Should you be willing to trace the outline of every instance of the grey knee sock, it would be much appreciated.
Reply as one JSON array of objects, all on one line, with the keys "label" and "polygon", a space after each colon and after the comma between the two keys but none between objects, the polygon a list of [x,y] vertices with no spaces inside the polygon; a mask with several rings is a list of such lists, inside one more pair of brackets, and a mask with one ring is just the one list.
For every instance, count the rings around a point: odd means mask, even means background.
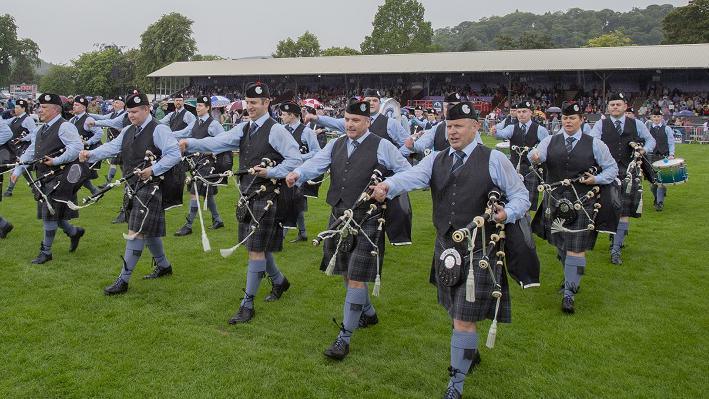
[{"label": "grey knee sock", "polygon": [[150,251],[156,263],[159,268],[164,269],[171,266],[167,259],[164,251],[163,242],[161,237],[150,237],[145,239],[145,244]]},{"label": "grey knee sock", "polygon": [[451,362],[451,366],[454,370],[449,382],[449,386],[453,386],[459,393],[462,393],[465,378],[473,360],[475,350],[477,349],[478,339],[477,333],[473,332],[468,332],[453,330],[451,338],[451,346],[450,350]]},{"label": "grey knee sock", "polygon": [[586,262],[585,256],[582,257],[567,255],[564,270],[564,277],[565,281],[564,286],[564,296],[568,296],[573,297],[580,285],[581,278],[584,273]]},{"label": "grey knee sock", "polygon": [[107,177],[107,182],[111,182],[115,176],[116,175],[116,171],[117,169],[115,165],[111,165],[108,172]]},{"label": "grey knee sock", "polygon": [[345,331],[340,332],[339,337],[349,344],[352,335],[358,326],[364,304],[365,304],[367,297],[367,292],[366,288],[356,288],[348,287],[345,300],[343,312],[343,323]]},{"label": "grey knee sock", "polygon": [[270,252],[265,252],[266,260],[266,271],[269,276],[274,284],[282,284],[284,277],[278,268],[272,253]]},{"label": "grey knee sock", "polygon": [[0,217],[0,229],[4,228],[8,223],[4,218]]},{"label": "grey knee sock", "polygon": [[367,315],[368,316],[372,316],[376,313],[375,309],[372,304],[369,295],[368,283],[365,283],[365,289],[367,293],[366,301],[363,307],[363,313]]},{"label": "grey knee sock", "polygon": [[76,227],[70,224],[71,223],[67,220],[60,220],[58,223],[58,227],[59,227],[69,236],[74,236],[76,233]]},{"label": "grey knee sock", "polygon": [[188,214],[186,218],[186,226],[191,228],[194,220],[198,211],[198,208],[199,204],[198,199],[190,199],[190,209]]},{"label": "grey knee sock", "polygon": [[629,228],[629,222],[620,221],[617,228],[617,231],[614,237],[613,245],[612,250],[615,252],[619,252],[624,241],[626,235]]},{"label": "grey knee sock", "polygon": [[6,191],[11,193],[11,191],[12,193],[16,184],[16,182],[12,182],[12,180],[8,185],[7,189]]},{"label": "grey knee sock", "polygon": [[664,187],[658,187],[657,190],[656,202],[659,203],[665,202],[664,201],[666,190],[666,188]]},{"label": "grey knee sock", "polygon": [[261,280],[263,277],[266,270],[266,259],[262,260],[249,260],[248,265],[246,288],[245,290],[246,294],[240,305],[249,308],[253,308],[253,299],[258,291]]},{"label": "grey knee sock", "polygon": [[44,221],[44,237],[42,242],[43,248],[42,252],[48,255],[52,254],[51,253],[51,248],[55,237],[56,231],[58,227],[58,223],[55,221]]},{"label": "grey knee sock", "polygon": [[120,275],[120,279],[127,283],[129,282],[132,273],[142,254],[143,249],[146,242],[142,239],[134,238],[136,239],[126,241],[126,247],[124,255],[124,259],[125,263]]},{"label": "grey knee sock", "polygon": [[207,206],[209,210],[211,213],[213,222],[220,222],[222,221],[220,215],[218,211],[216,202],[214,196],[211,195],[207,197]]},{"label": "grey knee sock", "polygon": [[297,217],[297,225],[299,232],[302,236],[306,236],[306,230],[304,216],[304,212],[299,212],[298,216]]}]

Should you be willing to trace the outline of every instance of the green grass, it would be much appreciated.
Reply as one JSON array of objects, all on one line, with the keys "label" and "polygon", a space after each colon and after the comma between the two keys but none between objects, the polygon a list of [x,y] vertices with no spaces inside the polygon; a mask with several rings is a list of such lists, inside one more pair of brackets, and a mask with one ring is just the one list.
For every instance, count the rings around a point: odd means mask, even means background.
[{"label": "green grass", "polygon": [[[322,250],[305,243],[289,244],[275,258],[293,285],[278,303],[262,302],[270,287],[266,282],[257,296],[255,319],[249,325],[230,326],[225,322],[237,308],[245,281],[246,253],[242,248],[228,260],[220,257],[217,250],[234,244],[237,227],[233,216],[234,188],[223,189],[217,200],[228,227],[210,234],[213,252],[203,254],[198,234],[177,239],[170,234],[183,223],[185,210],[169,210],[166,249],[176,274],[154,282],[139,279],[151,267],[147,248],[126,295],[106,298],[101,291],[119,272],[126,225],[110,225],[119,204],[118,189],[94,207],[83,210],[77,223],[88,230],[76,254],[68,253],[68,238],[58,231],[53,261],[41,266],[29,265],[41,241],[41,223],[34,218],[35,204],[26,188],[18,186],[15,196],[0,203],[0,213],[16,225],[10,237],[0,243],[0,397],[123,397],[428,398],[441,396],[448,377],[450,325],[446,312],[436,302],[435,288],[427,283],[433,240],[429,192],[413,192],[415,245],[401,248],[387,247],[381,297],[373,299],[382,323],[354,334],[350,356],[342,363],[329,362],[321,353],[338,332],[330,318],[341,319],[344,291],[340,278],[323,276],[318,270]],[[466,380],[465,397],[702,397],[708,390],[707,330],[709,326],[707,288],[709,188],[707,146],[681,145],[676,152],[689,161],[690,183],[670,188],[664,212],[655,213],[647,186],[643,218],[632,221],[622,267],[609,264],[607,236],[602,236],[589,257],[575,316],[562,315],[557,287],[563,273],[551,245],[537,242],[542,268],[542,287],[525,291],[512,286],[513,324],[499,326],[496,348],[484,348],[488,321],[481,326],[482,365]],[[311,200],[307,223],[310,237],[324,228],[329,210],[321,199]]]}]

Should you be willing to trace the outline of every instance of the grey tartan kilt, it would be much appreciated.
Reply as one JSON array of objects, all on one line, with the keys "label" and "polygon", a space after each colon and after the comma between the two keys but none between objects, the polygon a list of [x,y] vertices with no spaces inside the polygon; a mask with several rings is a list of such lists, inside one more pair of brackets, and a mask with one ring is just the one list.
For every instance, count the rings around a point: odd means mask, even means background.
[{"label": "grey tartan kilt", "polygon": [[[139,187],[133,197],[128,202],[126,212],[129,231],[138,232],[146,237],[164,237],[166,233],[165,213],[162,206],[162,192],[156,184],[149,184],[145,185],[138,183]],[[154,187],[158,188],[153,195]],[[145,208],[140,204],[145,204]]]},{"label": "grey tartan kilt", "polygon": [[[53,201],[50,196],[50,202],[55,212],[54,216],[51,214],[44,202],[37,202],[37,218],[43,221],[53,221],[68,220],[78,218],[79,214],[78,210],[71,210],[65,203]],[[73,203],[77,203],[77,196],[73,195],[71,199]]]},{"label": "grey tartan kilt", "polygon": [[[497,299],[492,296],[494,286],[490,273],[487,269],[481,269],[477,262],[482,256],[481,248],[477,248],[474,256],[475,302],[466,302],[466,282],[469,270],[469,252],[457,246],[458,250],[463,258],[460,282],[455,287],[448,287],[437,283],[437,290],[438,302],[447,310],[450,317],[457,320],[475,322],[487,319],[494,319]],[[511,303],[506,273],[502,270],[497,272],[502,294],[497,320],[504,323],[511,323]],[[438,234],[434,250],[435,272],[437,276],[442,263],[440,256],[445,249],[454,247],[450,229],[444,236]]]},{"label": "grey tartan kilt", "polygon": [[[245,248],[250,251],[257,252],[278,252],[282,250],[283,244],[283,229],[280,223],[276,221],[277,205],[277,198],[272,198],[273,204],[266,213],[264,209],[270,196],[268,198],[251,200],[249,205],[256,219],[259,223],[254,232],[244,244]],[[238,230],[238,240],[240,242],[252,232],[251,226],[256,225],[253,219],[248,223],[239,223]]]},{"label": "grey tartan kilt", "polygon": [[642,181],[635,182],[635,176],[634,174],[630,181],[631,187],[630,193],[626,193],[628,184],[626,183],[625,179],[621,179],[621,187],[620,194],[622,201],[622,206],[621,217],[626,217],[628,216],[638,218],[641,216],[641,211],[639,214],[637,211],[639,205],[642,197]]},{"label": "grey tartan kilt", "polygon": [[525,166],[521,164],[520,168],[520,172],[524,177],[524,184],[529,193],[530,206],[530,210],[536,210],[538,205],[539,193],[537,188],[540,184],[540,180],[538,176],[532,170],[528,168],[525,171]]},{"label": "grey tartan kilt", "polygon": [[[335,266],[333,273],[339,275],[343,275],[352,280],[364,282],[374,282],[377,274],[377,257],[371,254],[373,247],[367,239],[361,236],[361,231],[355,238],[355,245],[351,252],[345,253],[341,251],[337,251],[337,256]],[[362,230],[372,241],[376,243],[379,249],[379,274],[383,265],[385,245],[384,238],[385,235],[383,230],[377,234],[378,221],[379,217],[376,212],[375,215],[362,224]],[[324,271],[335,253],[339,235],[332,237],[323,241],[323,256],[320,269]],[[342,215],[345,209],[344,207],[335,207],[330,217],[328,225],[332,224],[336,218]],[[355,212],[355,220],[360,220],[365,211]]]},{"label": "grey tartan kilt", "polygon": [[[574,230],[587,229],[583,232],[571,233],[559,232],[551,234],[551,225],[555,211],[555,207],[551,201],[547,202],[545,200],[544,205],[550,204],[551,218],[543,217],[545,233],[549,243],[564,251],[583,252],[594,248],[598,234],[597,230],[588,230],[587,227],[590,222],[590,220],[583,211],[578,211],[578,215],[575,221],[563,226],[569,229]],[[596,202],[592,200],[585,204],[584,208],[589,215],[593,216],[593,204]],[[576,201],[575,197],[571,191],[565,191],[561,196],[572,201]],[[580,195],[586,194],[579,192]],[[548,193],[545,193],[545,198]]]}]

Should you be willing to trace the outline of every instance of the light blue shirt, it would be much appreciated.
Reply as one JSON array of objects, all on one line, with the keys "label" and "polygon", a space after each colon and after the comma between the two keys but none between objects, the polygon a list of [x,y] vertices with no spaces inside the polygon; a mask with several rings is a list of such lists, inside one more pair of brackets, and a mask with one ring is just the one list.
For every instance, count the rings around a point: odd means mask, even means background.
[{"label": "light blue shirt", "polygon": [[11,139],[13,135],[12,131],[9,126],[8,121],[0,118],[0,145],[2,145],[6,143]]},{"label": "light blue shirt", "polygon": [[[646,153],[651,153],[656,144],[654,139],[645,125],[640,121],[636,119],[632,119],[631,121],[636,124],[638,136],[646,141],[643,147]],[[590,135],[598,139],[602,139],[602,133],[603,119],[596,122],[591,130]],[[608,117],[614,126],[617,120],[620,120],[621,124],[621,130],[622,132],[628,119],[625,115],[618,118],[611,116]]]},{"label": "light blue shirt", "polygon": [[[505,122],[509,116],[508,114],[508,116],[503,119],[503,120],[496,124],[495,125],[496,131],[499,130],[504,129],[505,127]],[[513,125],[519,121],[515,118],[511,118],[511,122],[515,122],[513,123],[509,123],[511,124],[507,126]]]},{"label": "light blue shirt", "polygon": [[[192,131],[196,126],[199,119],[204,122],[210,117],[209,113],[200,117],[196,118],[193,122],[183,129],[181,130],[174,131],[173,134],[176,138],[187,138],[191,137]],[[216,119],[212,119],[212,121],[208,127],[208,134],[213,137],[225,132],[223,127]]]},{"label": "light blue shirt", "polygon": [[[89,127],[89,121],[96,121],[90,116],[88,116],[83,125],[84,130],[90,131],[93,135],[86,140],[86,145],[91,145],[100,142],[103,134],[103,130],[97,126]],[[74,122],[81,118],[85,113],[80,114],[76,115],[70,119],[70,123],[74,124]]]},{"label": "light blue shirt", "polygon": [[[410,150],[404,146],[404,142],[410,135],[408,131],[395,119],[387,117],[387,133],[389,136],[398,147],[403,156],[407,156],[410,154]],[[344,118],[334,118],[326,116],[318,116],[318,123],[324,126],[344,133],[345,131],[345,125]],[[379,113],[370,115],[372,123],[379,115]]]},{"label": "light blue shirt", "polygon": [[[665,125],[664,130],[667,137],[669,152],[670,156],[674,156],[675,152],[675,144],[674,133],[670,127]],[[654,125],[654,124],[650,126],[654,128],[662,126],[663,125]]]},{"label": "light blue shirt", "polygon": [[[437,123],[436,125],[429,129],[425,130],[423,135],[419,139],[414,142],[414,146],[413,151],[419,153],[424,153],[426,149],[433,149],[435,139],[435,135],[438,125]],[[475,141],[480,144],[483,144],[479,131],[476,134]],[[445,139],[448,140],[447,128],[443,130],[445,130]],[[440,122],[446,124],[445,120]]]},{"label": "light blue shirt", "polygon": [[[161,157],[152,167],[153,175],[158,176],[166,172],[180,162],[181,154],[177,142],[170,129],[166,125],[157,124],[153,133],[153,140],[154,144],[162,153]],[[122,146],[122,142],[126,132],[132,125],[129,125],[122,129],[119,135],[114,139],[104,144],[89,152],[88,163],[94,163],[103,159],[111,158],[117,155],[120,151]],[[142,129],[153,119],[149,115],[141,125]],[[143,130],[142,131],[138,135],[142,134]]]},{"label": "light blue shirt", "polygon": [[[594,157],[597,163],[602,169],[600,173],[595,176],[596,183],[601,185],[611,183],[616,177],[618,173],[618,167],[607,146],[603,141],[597,138],[593,138],[592,148]],[[528,153],[527,156],[530,161],[535,153],[539,154],[539,159],[538,163],[546,162],[548,146],[553,136],[549,136],[540,142],[537,147]],[[582,131],[580,129],[572,135],[575,139],[572,145],[572,150],[582,137]],[[562,133],[565,141],[568,136],[562,128]]]},{"label": "light blue shirt", "polygon": [[[78,131],[74,125],[66,121],[61,123],[58,134],[59,138],[65,146],[65,151],[57,157],[53,158],[53,165],[59,165],[72,162],[78,158],[79,153],[84,147],[81,137],[78,133]],[[28,162],[34,160],[35,156],[35,143],[36,137],[44,127],[38,127],[32,135],[32,139],[31,143],[25,152],[20,157],[20,162]],[[56,116],[51,120],[45,124],[48,130],[61,119],[61,114]],[[18,176],[22,173],[25,167],[21,165],[15,168],[13,175]]]},{"label": "light blue shirt", "polygon": [[[196,119],[195,115],[188,111],[186,111],[183,116],[183,120],[188,126],[192,124],[193,124]],[[182,107],[180,110],[176,110],[165,115],[160,121],[161,124],[164,124],[169,126],[170,122],[170,118],[171,118],[173,114],[181,112],[181,111],[186,108]]]},{"label": "light blue shirt", "polygon": [[[119,130],[123,129],[123,121],[126,113],[124,112],[119,115],[111,119],[107,118],[108,119],[96,120],[95,122],[95,126],[102,127],[107,127]],[[110,113],[109,116],[110,118]]]},{"label": "light blue shirt", "polygon": [[[284,160],[278,165],[268,170],[267,175],[270,178],[283,178],[291,171],[301,164],[302,160],[298,145],[292,135],[281,124],[274,124],[269,135],[269,144],[284,157]],[[187,149],[192,152],[211,152],[216,154],[239,149],[240,142],[243,135],[243,129],[248,122],[243,122],[226,132],[215,137],[208,137],[198,140],[191,138],[186,139],[187,145]],[[254,121],[260,128],[270,118],[270,114],[266,113]],[[261,131],[254,134],[263,134]]]},{"label": "light blue shirt", "polygon": [[[493,183],[503,191],[508,201],[504,208],[507,215],[506,223],[512,223],[524,216],[530,206],[529,194],[513,165],[504,154],[496,150],[491,150],[490,160],[488,169]],[[429,187],[435,158],[441,152],[432,152],[411,169],[402,173],[398,173],[384,181],[389,186],[388,198],[392,198],[403,192]],[[464,165],[470,160],[470,155],[478,144],[475,140],[463,149],[467,156],[464,161]],[[450,147],[446,152],[450,157],[455,151]]]},{"label": "light blue shirt", "polygon": [[[337,140],[347,140],[347,145],[348,157],[354,151],[354,147],[350,138],[346,137],[341,137],[337,139],[329,141],[325,147],[302,165],[294,170],[299,176],[297,183],[298,187],[305,182],[323,174],[329,169],[332,161],[332,150],[334,145]],[[377,158],[379,163],[388,169],[396,173],[405,171],[411,168],[409,163],[395,146],[386,139],[381,139],[377,148]],[[372,132],[367,131],[360,137],[356,141],[361,144]]]},{"label": "light blue shirt", "polygon": [[[509,139],[513,136],[514,132],[516,126],[522,127],[522,125],[525,125],[525,132],[528,132],[530,127],[533,123],[531,120],[523,124],[524,123],[519,122],[518,120],[516,124],[511,124],[501,129],[496,130],[495,135],[498,139]],[[550,135],[549,131],[545,127],[538,125],[537,133],[537,137],[539,141]]]},{"label": "light blue shirt", "polygon": [[424,118],[425,119],[420,119],[415,117],[411,119],[410,120],[410,125],[415,125],[420,127],[425,130],[428,123],[428,120]]},{"label": "light blue shirt", "polygon": [[[21,126],[28,130],[29,134],[22,138],[20,141],[29,142],[31,141],[31,136],[35,131],[37,127],[35,122],[33,118],[28,115],[28,117],[24,119]],[[26,113],[23,113],[19,115],[9,119],[7,124],[9,125],[16,119],[22,118]]]},{"label": "light blue shirt", "polygon": [[[316,135],[312,129],[307,126],[305,126],[303,131],[301,135],[301,141],[307,144],[308,148],[308,153],[301,155],[302,160],[305,161],[313,157],[320,150],[320,146],[318,141]],[[302,124],[298,121],[296,121],[289,125],[293,132]],[[283,126],[286,127],[286,125]]]},{"label": "light blue shirt", "polygon": [[[108,120],[112,119],[111,114],[112,116],[113,112],[102,115],[90,113],[89,114],[94,120],[98,122],[100,120]],[[125,108],[117,112],[116,117],[122,117],[126,113],[126,109]]]}]

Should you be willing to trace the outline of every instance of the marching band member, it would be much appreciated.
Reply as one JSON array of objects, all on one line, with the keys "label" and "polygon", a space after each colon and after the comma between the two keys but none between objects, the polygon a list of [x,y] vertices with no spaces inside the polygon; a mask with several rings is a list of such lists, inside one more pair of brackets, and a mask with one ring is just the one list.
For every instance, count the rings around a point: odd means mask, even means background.
[{"label": "marching band member", "polygon": [[[28,162],[32,160],[45,157],[44,161],[36,164],[36,171],[39,175],[58,171],[60,166],[75,161],[83,147],[82,139],[75,126],[62,118],[62,102],[58,95],[44,92],[39,99],[40,106],[38,113],[44,125],[35,132],[30,145],[20,158],[20,162]],[[83,228],[71,225],[68,220],[78,217],[78,212],[70,209],[67,204],[50,200],[37,203],[37,217],[43,221],[44,231],[44,238],[40,246],[40,251],[37,257],[32,260],[32,264],[42,264],[52,260],[52,246],[57,228],[60,227],[70,238],[70,252],[74,252],[77,248],[80,240],[85,232]],[[11,182],[16,182],[19,175],[26,171],[26,167],[21,165],[16,167],[11,177]],[[57,178],[49,178],[43,182],[43,190]],[[56,154],[63,149],[62,154],[54,157],[49,156]]]},{"label": "marching band member", "polygon": [[[552,224],[556,219],[563,216],[559,211],[561,202],[574,203],[583,199],[578,195],[585,194],[593,186],[612,184],[617,174],[617,165],[608,148],[601,140],[581,132],[583,111],[577,103],[564,104],[562,111],[562,129],[563,133],[545,137],[526,157],[534,164],[546,162],[547,177],[550,182],[560,182],[564,180],[578,178],[571,186],[560,185],[553,192],[545,191],[544,198],[533,223],[537,227],[538,223],[544,223],[536,230],[541,237],[546,239],[557,248],[558,256],[562,263],[564,275],[562,311],[566,313],[575,313],[574,297],[580,285],[581,278],[586,268],[585,252],[594,247],[598,232],[597,227],[591,230],[586,227],[591,223],[598,225],[603,221],[593,217],[595,200],[583,203],[584,210],[575,212],[573,221],[564,226],[566,231],[553,231]],[[587,172],[593,168],[600,169],[600,173],[593,175]]]},{"label": "marching band member", "polygon": [[[101,144],[101,139],[103,134],[103,130],[95,125],[95,120],[86,112],[89,103],[88,99],[83,96],[76,96],[73,101],[73,116],[69,121],[76,126],[77,130],[83,141],[85,149],[93,149],[97,147]],[[97,169],[100,169],[100,161],[97,165],[91,168],[90,178],[85,181],[83,186],[87,188],[93,195],[99,190],[92,184],[91,180],[98,177]]]},{"label": "marching band member", "polygon": [[634,150],[629,143],[644,140],[643,148],[637,150],[642,153],[650,153],[655,147],[655,141],[645,125],[639,120],[625,117],[625,112],[628,106],[625,97],[622,93],[612,94],[608,99],[607,108],[609,116],[593,125],[590,135],[603,141],[608,147],[618,166],[618,177],[622,183],[621,190],[621,196],[623,207],[620,220],[610,249],[611,263],[616,264],[622,264],[621,249],[628,231],[630,217],[640,217],[642,209],[638,209],[642,198],[642,183],[637,175],[627,172]]},{"label": "marching band member", "polygon": [[[215,137],[225,132],[222,125],[210,115],[211,108],[211,100],[209,96],[203,95],[198,97],[196,106],[197,118],[193,123],[181,130],[172,132],[176,138],[181,139],[190,137],[196,139],[202,139],[208,137]],[[186,223],[173,235],[177,236],[184,236],[192,234],[192,225],[198,211],[199,203],[199,196],[203,197],[207,196],[207,206],[211,213],[212,217],[212,225],[208,227],[211,229],[218,229],[224,227],[224,224],[218,210],[215,198],[218,189],[198,182],[197,187],[198,193],[194,193],[194,188],[190,188],[190,205],[189,212],[186,218]]]},{"label": "marching band member", "polygon": [[[80,161],[92,163],[121,154],[122,172],[124,177],[137,170],[127,183],[134,190],[126,208],[128,231],[121,272],[113,284],[104,288],[105,295],[115,295],[127,292],[130,279],[146,245],[153,256],[154,270],[143,279],[155,279],[173,274],[172,267],[165,254],[162,239],[165,235],[165,215],[160,181],[157,177],[166,173],[180,161],[180,155],[177,142],[167,127],[158,123],[150,114],[150,104],[145,93],[135,93],[127,98],[127,112],[131,125],[122,129],[121,133],[114,139],[92,150],[83,150],[80,155]],[[160,158],[154,164],[146,163],[147,151]]]},{"label": "marching band member", "polygon": [[[432,153],[411,169],[402,173],[398,173],[376,186],[374,193],[376,199],[391,198],[401,193],[430,186],[433,203],[433,222],[437,232],[435,250],[436,258],[441,260],[435,265],[437,274],[457,271],[455,277],[445,280],[457,282],[449,286],[438,279],[438,301],[447,311],[453,321],[453,330],[451,338],[451,355],[450,378],[444,398],[461,398],[465,377],[479,361],[477,323],[497,316],[501,322],[510,322],[510,309],[509,290],[505,279],[501,287],[502,295],[496,313],[496,301],[492,296],[493,284],[489,272],[475,266],[473,288],[467,288],[468,284],[457,284],[468,279],[468,262],[448,262],[454,260],[446,257],[445,265],[441,263],[443,254],[455,251],[458,259],[468,257],[467,250],[453,248],[452,232],[465,226],[476,217],[484,214],[489,193],[498,187],[508,200],[505,206],[495,205],[493,223],[513,223],[523,217],[529,206],[528,193],[510,161],[500,152],[478,144],[475,138],[476,132],[473,126],[476,114],[471,103],[462,102],[449,109],[446,121],[450,146],[449,150]],[[489,241],[492,228],[488,228],[486,237],[478,237],[476,247],[481,248],[482,240]],[[480,248],[471,255],[476,259],[483,255]],[[471,302],[466,297],[466,293],[474,298]],[[463,251],[465,256],[461,256],[459,250]]]},{"label": "marching band member", "polygon": [[[117,137],[121,130],[130,124],[125,108],[125,100],[123,96],[117,96],[112,105],[113,109],[111,113],[103,115],[95,114],[89,114],[95,121],[94,125],[100,127],[108,127],[107,132],[107,141],[110,141]],[[103,188],[112,181],[115,176],[118,165],[120,165],[120,157],[115,157],[110,160],[110,165],[105,184],[98,187]],[[112,121],[117,118],[119,118],[115,126],[114,126]]]},{"label": "marching band member", "polygon": [[[252,166],[256,174],[242,176],[240,182],[240,191],[242,196],[249,196],[257,190],[257,184],[251,183],[272,179],[282,179],[302,162],[298,146],[290,133],[269,116],[270,94],[267,84],[253,83],[246,88],[245,95],[250,122],[240,124],[222,135],[197,140],[192,138],[180,140],[181,151],[205,151],[217,153],[239,149],[239,170],[246,170]],[[260,217],[258,225],[252,230],[252,223],[239,222],[239,241],[246,240],[244,244],[249,252],[249,256],[245,294],[237,311],[228,323],[233,324],[249,322],[255,316],[254,299],[264,274],[268,274],[273,285],[271,293],[265,298],[267,302],[278,300],[290,287],[290,283],[277,266],[272,253],[282,251],[283,232],[276,219],[277,209],[276,202],[266,208],[266,201],[255,198],[248,205],[254,215]],[[272,168],[257,166],[264,157],[281,163]]]},{"label": "marching band member", "polygon": [[173,132],[181,130],[194,123],[196,119],[196,117],[184,107],[184,99],[183,95],[178,93],[174,97],[175,110],[164,116],[159,123],[168,125]]},{"label": "marching band member", "polygon": [[[656,142],[656,146],[653,152],[649,154],[650,163],[655,162],[666,158],[672,160],[675,154],[675,144],[674,135],[672,129],[665,124],[663,118],[662,111],[658,108],[652,110],[651,117],[652,124],[649,130]],[[664,206],[664,201],[667,188],[662,185],[652,184],[651,188],[654,198],[654,206],[657,211],[662,211]]]},{"label": "marching band member", "polygon": [[[34,119],[28,115],[29,107],[30,106],[27,100],[19,99],[15,104],[14,110],[15,116],[11,118],[7,121],[12,133],[11,141],[13,142],[9,148],[12,155],[19,157],[31,142],[33,133],[36,131],[36,125]],[[3,195],[5,197],[11,197],[16,183],[11,181]]]},{"label": "marching band member", "polygon": [[[329,168],[331,175],[331,183],[327,196],[327,202],[332,208],[331,224],[349,209],[353,211],[355,220],[362,220],[362,235],[373,236],[379,227],[378,238],[368,240],[358,235],[353,247],[346,250],[337,243],[334,237],[326,239],[323,249],[323,265],[333,263],[332,273],[341,275],[345,278],[346,292],[341,330],[333,344],[324,351],[324,356],[341,361],[349,354],[351,336],[357,328],[377,324],[378,318],[369,298],[367,282],[375,282],[379,275],[384,253],[384,236],[381,232],[381,225],[376,217],[367,217],[363,208],[352,209],[358,201],[363,189],[367,189],[374,169],[382,165],[388,170],[396,173],[410,169],[410,165],[391,142],[369,131],[371,110],[369,101],[357,101],[349,104],[345,112],[344,125],[345,136],[331,141],[312,158],[286,176],[286,182],[289,186],[298,185],[323,173]],[[373,244],[377,245],[378,256],[372,256]]]}]

